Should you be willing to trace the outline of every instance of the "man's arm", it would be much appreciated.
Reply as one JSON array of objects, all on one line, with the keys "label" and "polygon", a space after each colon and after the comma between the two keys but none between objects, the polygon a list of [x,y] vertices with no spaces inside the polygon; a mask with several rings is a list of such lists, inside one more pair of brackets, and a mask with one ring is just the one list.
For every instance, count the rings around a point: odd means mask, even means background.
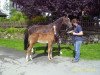
[{"label": "man's arm", "polygon": [[78,36],[83,35],[83,31],[81,31],[78,33],[73,32],[73,35],[80,35]]},{"label": "man's arm", "polygon": [[83,31],[81,31],[78,33],[76,33],[72,30],[66,33],[70,33],[74,35],[83,35]]}]

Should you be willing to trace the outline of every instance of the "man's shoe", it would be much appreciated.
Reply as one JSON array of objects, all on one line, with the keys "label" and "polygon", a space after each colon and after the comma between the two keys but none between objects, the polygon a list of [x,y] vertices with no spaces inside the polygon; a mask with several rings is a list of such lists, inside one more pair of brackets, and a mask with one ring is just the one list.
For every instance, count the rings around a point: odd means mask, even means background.
[{"label": "man's shoe", "polygon": [[79,61],[75,60],[72,60],[72,63],[77,63]]}]

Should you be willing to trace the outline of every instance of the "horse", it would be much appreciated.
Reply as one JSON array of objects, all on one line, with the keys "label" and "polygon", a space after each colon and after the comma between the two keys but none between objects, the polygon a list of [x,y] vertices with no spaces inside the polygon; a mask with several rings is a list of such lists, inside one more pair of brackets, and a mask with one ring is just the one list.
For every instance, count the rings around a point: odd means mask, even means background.
[{"label": "horse", "polygon": [[64,16],[60,18],[55,21],[54,22],[47,25],[34,25],[28,28],[26,32],[25,31],[24,44],[24,50],[26,50],[26,59],[28,62],[29,59],[33,60],[32,59],[31,53],[32,55],[31,51],[34,44],[38,42],[39,43],[44,43],[48,44],[48,59],[51,60],[52,58],[52,44],[56,41],[55,36],[56,34],[57,36],[57,31],[58,33],[62,25],[67,25],[69,29],[70,28],[72,27],[72,26],[70,22],[70,19],[67,17]]}]

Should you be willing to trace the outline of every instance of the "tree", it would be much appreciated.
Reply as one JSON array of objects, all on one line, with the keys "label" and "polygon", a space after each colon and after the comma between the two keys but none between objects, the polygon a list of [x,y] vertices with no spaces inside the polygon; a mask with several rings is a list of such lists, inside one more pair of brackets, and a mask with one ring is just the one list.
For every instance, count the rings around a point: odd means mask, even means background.
[{"label": "tree", "polygon": [[93,12],[96,11],[98,11],[94,13],[100,13],[99,8],[100,10],[99,5],[100,4],[96,5],[98,4],[95,4],[95,0],[12,0],[13,2],[14,3],[20,6],[20,8],[22,11],[23,12],[30,18],[34,16],[39,15],[43,12],[51,12],[53,16],[58,17],[68,14],[68,15],[79,16],[77,17],[81,16],[82,12],[83,11],[84,11],[90,15],[93,15]]}]

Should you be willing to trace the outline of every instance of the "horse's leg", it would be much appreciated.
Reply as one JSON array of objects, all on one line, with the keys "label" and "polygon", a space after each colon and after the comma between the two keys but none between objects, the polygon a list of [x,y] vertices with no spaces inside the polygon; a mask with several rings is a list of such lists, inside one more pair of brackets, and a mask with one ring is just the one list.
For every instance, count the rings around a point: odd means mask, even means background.
[{"label": "horse's leg", "polygon": [[48,45],[47,43],[44,51],[44,54],[48,53],[45,51],[48,49]]},{"label": "horse's leg", "polygon": [[61,54],[61,50],[60,43],[59,41],[57,42],[58,48],[58,55],[60,55]]},{"label": "horse's leg", "polygon": [[32,55],[33,51],[32,53],[33,48],[33,44],[30,51],[30,57],[29,55],[30,59],[28,60],[32,60]]},{"label": "horse's leg", "polygon": [[32,59],[32,55],[31,57],[32,52],[31,51],[33,46],[33,42],[31,41],[29,44],[29,46],[27,50],[26,56],[26,60],[29,61],[29,56],[31,61]]},{"label": "horse's leg", "polygon": [[48,59],[51,60],[52,58],[52,48],[51,50],[52,46],[52,43],[50,41],[48,44]]},{"label": "horse's leg", "polygon": [[27,62],[29,57],[28,56],[28,52],[26,50],[26,60]]},{"label": "horse's leg", "polygon": [[33,47],[31,51],[34,55],[35,53],[35,51]]},{"label": "horse's leg", "polygon": [[52,56],[52,45],[51,47],[50,58],[53,59]]}]

